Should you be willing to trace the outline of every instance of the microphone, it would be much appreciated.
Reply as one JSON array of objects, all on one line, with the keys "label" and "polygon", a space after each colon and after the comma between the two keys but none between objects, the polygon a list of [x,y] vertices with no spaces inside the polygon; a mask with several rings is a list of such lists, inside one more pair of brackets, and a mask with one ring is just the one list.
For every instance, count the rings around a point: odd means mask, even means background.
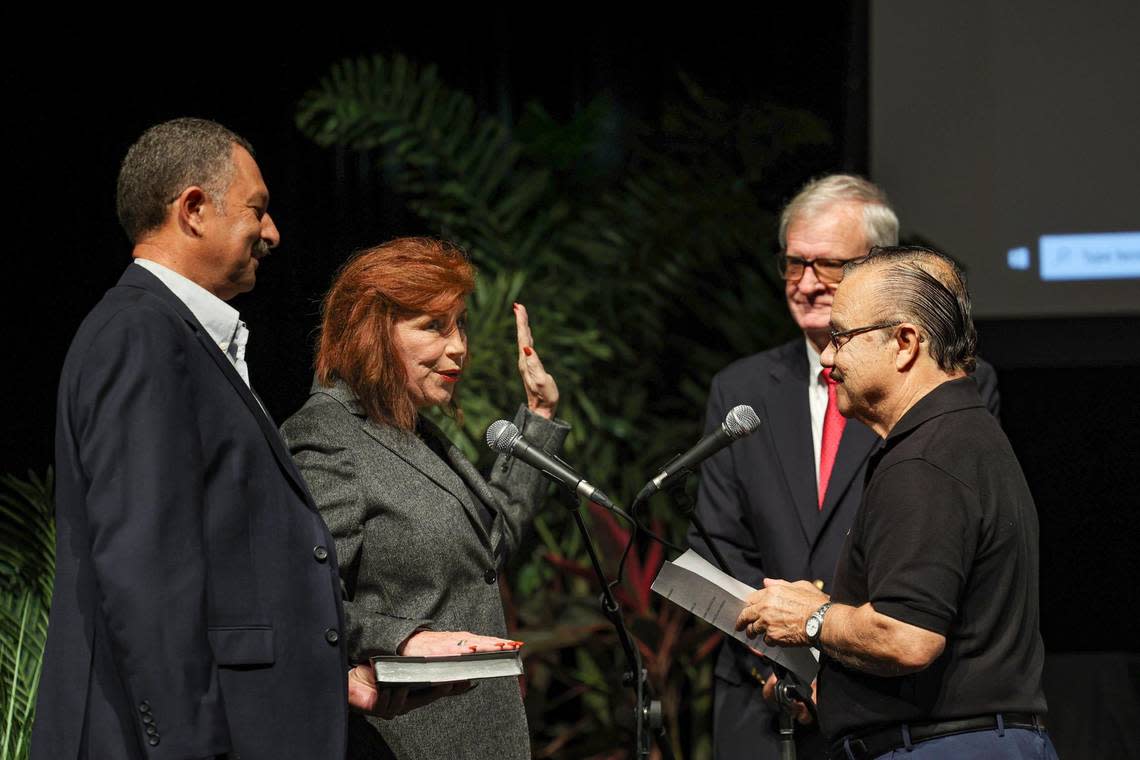
[{"label": "microphone", "polygon": [[604,493],[593,486],[559,459],[527,441],[515,425],[507,420],[498,420],[490,425],[486,432],[486,440],[489,447],[498,452],[519,459],[544,473],[547,477],[583,497],[609,509],[613,509],[614,505]]},{"label": "microphone", "polygon": [[729,411],[719,429],[707,435],[688,451],[672,460],[638,494],[636,501],[640,501],[667,487],[706,459],[737,440],[746,436],[758,429],[761,423],[759,418],[750,405],[737,405]]}]

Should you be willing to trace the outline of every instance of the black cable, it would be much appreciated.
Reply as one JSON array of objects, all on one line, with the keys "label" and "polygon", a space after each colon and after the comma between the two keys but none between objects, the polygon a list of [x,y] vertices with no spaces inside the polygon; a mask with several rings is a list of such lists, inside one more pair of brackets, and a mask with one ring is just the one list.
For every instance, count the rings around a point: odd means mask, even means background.
[{"label": "black cable", "polygon": [[621,585],[624,575],[624,568],[631,550],[636,540],[636,536],[641,527],[635,516],[638,506],[643,500],[639,495],[630,506],[630,515],[633,527],[630,531],[630,535],[619,562],[615,580],[610,584],[611,590]]},{"label": "black cable", "polygon": [[[656,534],[647,528],[639,522],[637,522],[638,529],[653,540],[670,549],[679,553],[684,553],[686,549],[678,546]],[[636,516],[632,517],[636,522]]]},{"label": "black cable", "polygon": [[616,578],[610,585],[611,589],[618,587],[624,578],[624,568],[630,553],[635,543],[638,532],[646,534],[649,538],[678,553],[684,553],[684,549],[661,537],[641,524],[636,515],[639,505],[646,499],[640,496],[631,504],[628,517],[634,525],[619,562]]}]

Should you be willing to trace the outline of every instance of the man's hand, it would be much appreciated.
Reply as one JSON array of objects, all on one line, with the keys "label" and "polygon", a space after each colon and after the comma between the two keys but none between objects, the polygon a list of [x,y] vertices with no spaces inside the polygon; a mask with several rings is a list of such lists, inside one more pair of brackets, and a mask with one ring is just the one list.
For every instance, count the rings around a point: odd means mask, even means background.
[{"label": "man's hand", "polygon": [[348,673],[348,704],[355,711],[376,716],[387,720],[419,708],[444,697],[460,695],[474,688],[475,684],[469,681],[451,682],[409,693],[407,687],[389,688],[378,688],[375,682],[374,672],[370,664],[359,664]]},{"label": "man's hand", "polygon": [[[829,608],[820,637],[822,647],[829,656],[849,668],[885,677],[894,677],[920,671],[930,666],[943,652],[946,640],[944,635],[906,623],[877,612],[870,602],[856,607],[836,603]],[[750,638],[763,635],[766,645],[807,646],[806,621],[829,598],[806,581],[791,583],[781,580],[764,579],[765,588],[752,593],[736,623],[736,630],[745,630]]]},{"label": "man's hand", "polygon": [[788,582],[784,580],[764,578],[764,587],[751,594],[746,600],[746,606],[736,622],[736,630],[745,630],[749,638],[763,635],[766,645],[793,646],[808,646],[805,630],[806,620],[830,598],[808,581]]},{"label": "man's hand", "polygon": [[[776,696],[776,685],[778,680],[775,674],[771,674],[763,685],[762,692],[763,698],[773,705],[779,705]],[[806,705],[796,700],[792,706],[793,715],[798,723],[806,725],[814,722],[811,713]],[[817,681],[813,680],[811,686],[811,699],[813,703],[817,703]]]}]

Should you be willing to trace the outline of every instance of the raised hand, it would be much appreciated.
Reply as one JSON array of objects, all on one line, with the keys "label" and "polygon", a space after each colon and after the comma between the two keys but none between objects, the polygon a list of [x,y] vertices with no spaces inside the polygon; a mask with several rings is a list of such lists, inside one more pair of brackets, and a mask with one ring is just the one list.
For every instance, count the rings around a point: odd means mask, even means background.
[{"label": "raised hand", "polygon": [[528,409],[548,419],[553,419],[557,408],[559,393],[557,385],[553,377],[546,371],[538,354],[535,350],[525,305],[514,303],[513,308],[516,322],[518,346],[518,365],[526,393]]}]

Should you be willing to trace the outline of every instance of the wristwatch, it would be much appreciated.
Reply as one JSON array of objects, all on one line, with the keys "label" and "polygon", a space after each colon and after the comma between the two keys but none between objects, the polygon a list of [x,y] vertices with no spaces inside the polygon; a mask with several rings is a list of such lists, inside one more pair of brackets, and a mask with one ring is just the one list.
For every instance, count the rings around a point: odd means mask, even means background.
[{"label": "wristwatch", "polygon": [[817,649],[821,648],[820,637],[824,617],[832,603],[827,602],[817,609],[807,620],[805,624],[805,633],[809,644]]}]

